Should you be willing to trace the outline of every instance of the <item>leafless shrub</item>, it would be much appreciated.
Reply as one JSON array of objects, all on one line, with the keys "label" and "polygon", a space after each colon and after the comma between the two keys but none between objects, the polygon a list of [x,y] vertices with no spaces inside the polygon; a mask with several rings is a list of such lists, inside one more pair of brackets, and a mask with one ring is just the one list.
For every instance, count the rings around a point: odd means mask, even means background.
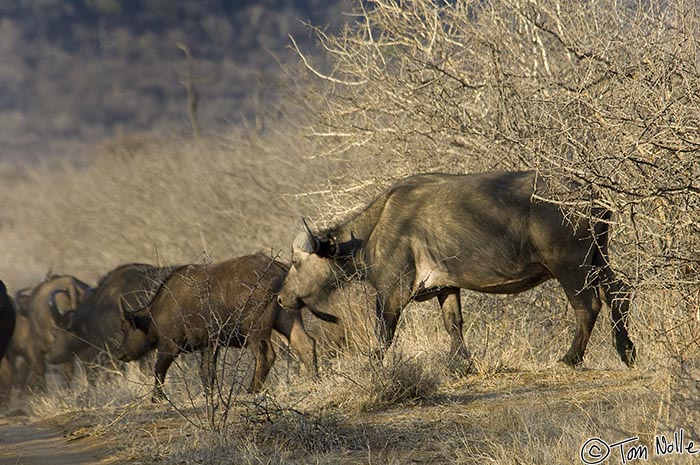
[{"label": "leafless shrub", "polygon": [[346,443],[340,417],[332,412],[305,413],[279,404],[272,397],[263,395],[256,398],[252,401],[243,403],[244,410],[241,414],[242,420],[259,426],[258,433],[261,442],[273,442],[277,444],[292,444],[296,447],[300,447],[309,452],[322,452],[345,447]]},{"label": "leafless shrub", "polygon": [[370,411],[402,404],[408,404],[426,400],[435,394],[440,382],[440,378],[437,373],[426,368],[420,360],[405,357],[399,354],[394,353],[390,360],[385,360],[383,364],[377,364],[373,365],[365,386],[366,398],[359,406],[361,411]]},{"label": "leafless shrub", "polygon": [[612,266],[634,290],[633,325],[653,363],[673,364],[698,357],[698,295],[700,287],[700,162],[699,42],[700,18],[696,4],[682,0],[667,2],[534,2],[514,0],[484,2],[378,1],[357,5],[358,21],[338,36],[317,35],[334,65],[329,72],[317,69],[311,59],[299,51],[316,84],[316,98],[323,104],[308,133],[319,142],[318,157],[344,158],[348,169],[313,193],[326,207],[319,216],[328,223],[364,205],[382,187],[399,177],[422,171],[468,172],[495,169],[535,168],[550,188],[543,200],[561,204],[563,210],[586,215],[591,206],[602,206],[613,211]]}]

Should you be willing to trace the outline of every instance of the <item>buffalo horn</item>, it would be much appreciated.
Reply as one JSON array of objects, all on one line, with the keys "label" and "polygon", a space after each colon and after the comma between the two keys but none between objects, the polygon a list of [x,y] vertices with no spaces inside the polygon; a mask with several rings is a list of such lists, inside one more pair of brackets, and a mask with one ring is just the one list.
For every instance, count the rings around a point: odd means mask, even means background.
[{"label": "buffalo horn", "polygon": [[63,321],[63,314],[58,310],[55,299],[56,299],[56,295],[62,293],[68,295],[68,291],[60,289],[62,290],[55,290],[50,294],[49,299],[49,307],[53,318],[56,323]]},{"label": "buffalo horn", "polygon": [[121,295],[119,295],[118,303],[120,311],[120,315],[126,319],[128,319],[127,318],[131,312],[128,311],[125,307],[126,302],[125,301],[124,297]]},{"label": "buffalo horn", "polygon": [[309,240],[309,242],[312,246],[312,253],[318,252],[320,245],[320,241],[318,237],[312,232],[305,219],[306,218],[302,218],[303,226]]}]

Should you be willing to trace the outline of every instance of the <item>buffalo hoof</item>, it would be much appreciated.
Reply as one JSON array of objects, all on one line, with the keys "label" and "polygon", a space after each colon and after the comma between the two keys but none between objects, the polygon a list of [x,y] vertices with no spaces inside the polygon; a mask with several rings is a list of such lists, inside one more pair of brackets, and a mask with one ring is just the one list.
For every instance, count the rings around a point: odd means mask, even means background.
[{"label": "buffalo hoof", "polygon": [[448,368],[451,373],[462,376],[474,374],[478,371],[470,353],[464,345],[460,345],[456,350],[453,350],[448,363]]},{"label": "buffalo hoof", "polygon": [[382,364],[384,359],[385,354],[387,350],[386,348],[378,348],[373,351],[370,355],[370,361],[374,363]]},{"label": "buffalo hoof", "polygon": [[636,353],[636,348],[632,345],[631,347],[625,350],[620,352],[620,356],[622,361],[627,367],[632,368],[636,365],[637,354]]},{"label": "buffalo hoof", "polygon": [[156,404],[160,404],[167,400],[167,398],[163,391],[154,391],[151,397],[151,403]]},{"label": "buffalo hoof", "polygon": [[309,377],[310,381],[315,384],[317,384],[321,382],[321,378],[317,370],[316,372],[312,372]]},{"label": "buffalo hoof", "polygon": [[475,374],[478,372],[477,368],[471,357],[467,358],[459,357],[452,357],[448,363],[448,369],[450,373],[454,376],[460,377]]},{"label": "buffalo hoof", "polygon": [[583,363],[583,359],[581,356],[575,355],[567,354],[558,361],[565,365],[572,368],[575,368],[579,366]]}]

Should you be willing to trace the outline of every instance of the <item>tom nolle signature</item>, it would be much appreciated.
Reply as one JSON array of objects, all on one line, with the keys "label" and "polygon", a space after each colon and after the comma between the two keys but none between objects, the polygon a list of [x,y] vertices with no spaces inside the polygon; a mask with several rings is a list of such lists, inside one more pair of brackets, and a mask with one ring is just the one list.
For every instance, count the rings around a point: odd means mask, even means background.
[{"label": "tom nolle signature", "polygon": [[670,435],[656,435],[654,439],[654,446],[651,452],[648,446],[638,443],[639,437],[635,436],[612,443],[608,443],[599,437],[589,438],[582,446],[580,450],[580,460],[587,465],[601,464],[612,458],[616,458],[623,464],[638,461],[648,461],[651,456],[662,456],[687,454],[692,455],[700,455],[700,445],[691,440],[686,440],[684,429],[682,428]]}]

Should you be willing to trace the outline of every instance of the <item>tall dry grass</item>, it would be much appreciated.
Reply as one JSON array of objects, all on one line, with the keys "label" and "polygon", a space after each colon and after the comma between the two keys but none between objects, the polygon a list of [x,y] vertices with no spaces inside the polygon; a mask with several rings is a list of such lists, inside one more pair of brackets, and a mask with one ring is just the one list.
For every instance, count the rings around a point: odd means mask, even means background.
[{"label": "tall dry grass", "polygon": [[3,207],[0,219],[0,240],[6,255],[0,266],[0,273],[14,289],[34,284],[49,271],[72,274],[93,280],[120,264],[135,261],[168,264],[202,261],[205,255],[214,261],[259,250],[269,252],[284,249],[285,254],[296,231],[302,210],[294,195],[303,190],[302,186],[317,176],[318,167],[307,160],[304,139],[293,139],[280,132],[276,137],[261,138],[253,131],[233,131],[225,136],[196,142],[185,140],[166,141],[145,136],[124,137],[94,148],[91,157],[75,162],[48,162],[41,166],[28,166],[13,172],[8,168],[3,176],[4,187],[0,196]]}]

